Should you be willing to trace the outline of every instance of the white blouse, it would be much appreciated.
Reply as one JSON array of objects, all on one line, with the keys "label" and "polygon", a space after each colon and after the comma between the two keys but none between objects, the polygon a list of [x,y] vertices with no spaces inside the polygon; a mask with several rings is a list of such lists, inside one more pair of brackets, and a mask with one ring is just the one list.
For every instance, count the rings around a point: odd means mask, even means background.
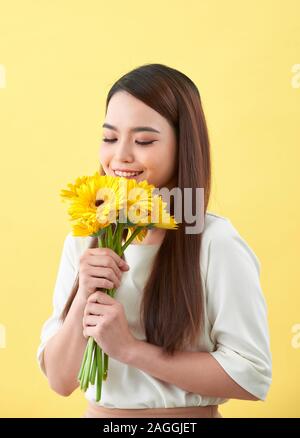
[{"label": "white blouse", "polygon": [[[260,262],[252,250],[227,218],[207,212],[205,218],[199,263],[205,299],[204,315],[205,319],[204,330],[199,336],[198,346],[191,351],[208,351],[220,364],[229,376],[246,390],[262,400],[266,398],[272,379],[272,364],[266,303],[260,284]],[[102,381],[102,389],[100,405],[110,408],[164,408],[219,404],[224,403],[229,399],[205,396],[186,391],[174,385],[152,376],[135,367],[125,364],[110,357],[107,381]],[[130,244],[123,253],[131,269],[123,273],[120,287],[116,290],[115,299],[123,303],[130,330],[135,337],[145,341],[145,334],[139,322],[139,305],[144,285],[150,272],[152,262],[160,245]],[[80,255],[88,247],[92,237],[73,237],[71,231],[65,238],[55,285],[53,299],[53,313],[42,327],[40,344],[37,353],[38,363],[42,371],[43,351],[48,340],[57,332],[61,325],[58,318],[66,302],[77,273]],[[85,394],[86,399],[95,402],[96,387],[90,385]]]}]

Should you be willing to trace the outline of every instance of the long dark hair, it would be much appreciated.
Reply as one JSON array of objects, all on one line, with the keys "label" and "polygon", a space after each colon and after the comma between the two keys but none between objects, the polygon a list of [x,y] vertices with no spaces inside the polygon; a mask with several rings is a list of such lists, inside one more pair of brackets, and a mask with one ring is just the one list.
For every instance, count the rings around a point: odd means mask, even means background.
[{"label": "long dark hair", "polygon": [[[144,327],[147,342],[161,346],[164,352],[172,354],[176,351],[197,343],[204,321],[204,306],[200,267],[200,251],[202,234],[186,234],[184,214],[177,230],[167,230],[163,241],[158,250],[142,296],[140,312],[140,320]],[[177,142],[177,187],[181,188],[183,206],[184,204],[184,187],[192,188],[194,206],[196,188],[204,188],[204,205],[203,210],[205,215],[209,201],[211,185],[211,171],[210,148],[208,132],[199,92],[192,80],[180,71],[162,64],[145,64],[122,76],[111,88],[106,98],[106,112],[111,98],[117,91],[126,91],[165,117],[175,129]],[[77,276],[60,319],[65,319],[79,286],[79,274]],[[89,248],[98,247],[97,238],[92,238]],[[100,173],[105,174],[101,166]]]}]

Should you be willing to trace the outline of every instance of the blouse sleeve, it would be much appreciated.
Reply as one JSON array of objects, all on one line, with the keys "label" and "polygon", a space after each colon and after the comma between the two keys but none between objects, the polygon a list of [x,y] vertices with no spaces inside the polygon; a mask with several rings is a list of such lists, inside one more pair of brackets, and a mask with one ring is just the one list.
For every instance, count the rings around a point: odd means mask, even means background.
[{"label": "blouse sleeve", "polygon": [[260,284],[260,263],[256,255],[242,238],[234,227],[229,223],[224,232],[219,233],[210,241],[208,255],[208,264],[206,280],[208,318],[211,325],[211,339],[217,349],[210,353],[219,363],[231,378],[246,390],[261,400],[265,400],[272,378],[272,364],[266,302]]},{"label": "blouse sleeve", "polygon": [[74,250],[73,245],[73,237],[70,232],[65,238],[59,264],[58,269],[52,302],[53,307],[52,314],[45,322],[41,329],[40,342],[37,352],[37,360],[40,369],[44,372],[43,353],[46,343],[58,330],[62,324],[62,323],[59,319],[61,313],[68,298],[77,275],[77,270],[75,266]]}]

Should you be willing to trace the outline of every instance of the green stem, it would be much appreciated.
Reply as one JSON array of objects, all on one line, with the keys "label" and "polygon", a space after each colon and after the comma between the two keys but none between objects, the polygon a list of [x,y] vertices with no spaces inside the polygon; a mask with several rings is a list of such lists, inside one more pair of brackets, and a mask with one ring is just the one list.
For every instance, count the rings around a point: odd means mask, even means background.
[{"label": "green stem", "polygon": [[96,349],[96,353],[97,369],[97,376],[96,395],[96,401],[99,402],[101,398],[102,380],[102,351],[97,343]]},{"label": "green stem", "polygon": [[98,238],[98,247],[100,248],[105,246],[105,236],[106,232],[102,233],[100,233],[102,234],[97,236]]},{"label": "green stem", "polygon": [[93,351],[92,367],[91,368],[90,378],[90,382],[93,386],[95,384],[96,370],[96,354],[97,344],[95,341]]},{"label": "green stem", "polygon": [[127,224],[120,224],[119,235],[118,233],[116,244],[117,253],[120,257],[121,254],[121,250],[122,242],[123,231],[126,225]]},{"label": "green stem", "polygon": [[82,373],[80,381],[80,389],[84,391],[85,391],[84,388],[84,384],[85,378],[87,371],[87,359],[89,348],[89,344],[87,344],[86,349],[86,358]]},{"label": "green stem", "polygon": [[102,380],[106,381],[108,372],[108,364],[109,358],[107,354],[105,353],[104,352],[104,356],[103,373]]},{"label": "green stem", "polygon": [[112,248],[113,250],[113,240],[112,229],[112,225],[110,225],[108,226],[107,235],[107,246],[108,248]]},{"label": "green stem", "polygon": [[84,369],[83,384],[83,388],[84,392],[86,391],[88,387],[90,371],[92,355],[94,344],[95,341],[94,341],[93,337],[89,337],[88,344],[88,348],[87,357]]},{"label": "green stem", "polygon": [[108,232],[106,228],[106,231],[104,235],[104,242],[106,249],[108,246]]},{"label": "green stem", "polygon": [[113,242],[116,242],[117,237],[119,229],[119,222],[117,222],[115,226],[114,232],[113,235]]},{"label": "green stem", "polygon": [[124,252],[127,247],[134,239],[144,227],[137,227],[136,229],[130,237],[124,244],[121,248],[121,254],[118,255],[122,256]]}]

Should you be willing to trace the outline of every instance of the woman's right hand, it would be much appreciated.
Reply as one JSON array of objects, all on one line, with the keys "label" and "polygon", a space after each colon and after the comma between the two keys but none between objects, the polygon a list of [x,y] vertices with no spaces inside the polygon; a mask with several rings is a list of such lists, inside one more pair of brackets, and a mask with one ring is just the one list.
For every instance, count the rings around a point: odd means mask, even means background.
[{"label": "woman's right hand", "polygon": [[94,293],[98,288],[103,288],[107,289],[118,288],[120,285],[122,273],[129,270],[129,266],[116,252],[109,248],[87,248],[80,257],[79,278],[79,283],[78,294],[86,300],[90,294]]}]

